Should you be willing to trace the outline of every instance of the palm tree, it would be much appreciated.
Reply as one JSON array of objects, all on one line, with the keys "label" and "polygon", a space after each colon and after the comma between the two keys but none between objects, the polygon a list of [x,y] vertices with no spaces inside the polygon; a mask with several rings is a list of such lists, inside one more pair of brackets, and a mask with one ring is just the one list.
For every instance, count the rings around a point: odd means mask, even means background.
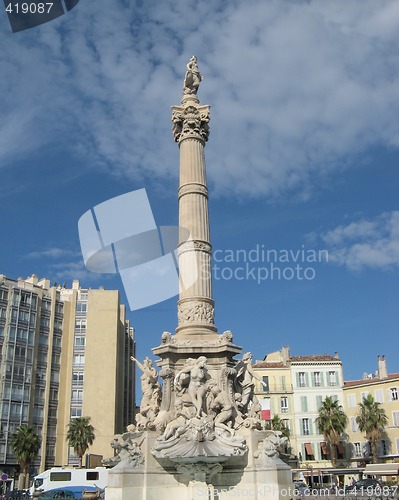
[{"label": "palm tree", "polygon": [[94,427],[90,423],[91,417],[78,417],[72,419],[68,425],[68,429],[66,437],[70,447],[74,449],[75,454],[79,457],[79,466],[82,467],[82,458],[87,450],[89,446],[93,444],[95,438]]},{"label": "palm tree", "polygon": [[23,423],[12,436],[11,443],[15,456],[19,463],[22,473],[19,478],[19,483],[18,485],[19,489],[24,489],[28,487],[29,477],[29,469],[31,464],[39,452],[41,445],[41,438],[35,432],[33,427]]},{"label": "palm tree", "polygon": [[378,441],[381,437],[388,422],[388,418],[384,409],[380,407],[380,403],[375,401],[372,395],[368,394],[359,405],[360,414],[356,418],[356,423],[358,424],[360,432],[365,432],[366,438],[370,443],[374,463],[378,463],[378,456],[377,445]]},{"label": "palm tree", "polygon": [[269,429],[277,431],[281,431],[282,435],[283,436],[288,438],[289,440],[290,436],[290,430],[284,423],[280,418],[278,415],[275,415],[268,425]]},{"label": "palm tree", "polygon": [[341,436],[347,425],[348,419],[342,407],[337,400],[334,400],[331,396],[327,396],[319,409],[319,415],[315,420],[321,434],[323,434],[325,441],[330,444],[332,466],[335,467],[337,462],[336,447],[341,440]]}]

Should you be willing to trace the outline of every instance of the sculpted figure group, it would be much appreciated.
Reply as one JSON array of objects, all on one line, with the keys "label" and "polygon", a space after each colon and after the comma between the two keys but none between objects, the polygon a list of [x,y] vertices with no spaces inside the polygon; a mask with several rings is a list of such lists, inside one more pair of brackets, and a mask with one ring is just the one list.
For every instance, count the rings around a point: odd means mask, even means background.
[{"label": "sculpted figure group", "polygon": [[[194,456],[203,454],[203,449],[194,443],[200,443],[207,448],[207,454],[214,456],[221,455],[225,456],[243,454],[246,450],[245,439],[236,432],[242,426],[260,429],[260,406],[254,394],[254,378],[264,385],[252,369],[252,353],[246,353],[229,372],[229,376],[223,384],[226,390],[222,390],[217,382],[208,372],[206,356],[187,358],[183,366],[173,374],[168,375],[169,390],[164,394],[174,395],[167,409],[160,411],[161,401],[161,387],[158,380],[158,374],[151,360],[147,358],[141,363],[132,357],[142,372],[141,378],[142,398],[139,413],[136,418],[136,426],[131,426],[128,434],[115,436],[112,445],[117,452],[117,466],[121,468],[129,465],[133,468],[143,464],[137,440],[145,430],[158,430],[160,434],[152,451],[155,457]],[[256,453],[256,460],[263,462],[279,456],[276,449],[282,441],[270,430],[270,436],[261,443]]]}]

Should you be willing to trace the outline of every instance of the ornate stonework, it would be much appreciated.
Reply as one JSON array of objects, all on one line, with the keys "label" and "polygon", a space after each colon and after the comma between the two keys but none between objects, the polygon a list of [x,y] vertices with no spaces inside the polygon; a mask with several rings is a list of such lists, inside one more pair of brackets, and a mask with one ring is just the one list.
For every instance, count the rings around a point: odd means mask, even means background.
[{"label": "ornate stonework", "polygon": [[192,182],[194,183],[186,184],[182,185],[179,189],[178,194],[179,199],[183,196],[187,194],[202,194],[206,196],[208,196],[208,191],[207,187],[202,184]]},{"label": "ornate stonework", "polygon": [[203,323],[213,325],[214,323],[214,306],[208,302],[198,301],[190,301],[178,305],[178,322],[179,326],[183,324],[198,323]]},{"label": "ornate stonework", "polygon": [[191,104],[185,107],[178,107],[176,106],[172,107],[173,136],[176,142],[181,142],[182,140],[190,138],[199,140],[203,142],[207,142],[209,135],[210,107],[208,106],[199,106]]}]

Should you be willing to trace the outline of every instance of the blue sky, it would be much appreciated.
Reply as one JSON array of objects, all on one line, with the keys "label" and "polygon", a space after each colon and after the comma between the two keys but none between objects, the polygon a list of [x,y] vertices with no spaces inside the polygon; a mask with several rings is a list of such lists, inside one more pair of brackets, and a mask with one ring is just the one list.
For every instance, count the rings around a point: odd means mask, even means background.
[{"label": "blue sky", "polygon": [[[70,13],[37,28],[13,34],[4,11],[0,14],[1,68],[0,134],[1,272],[14,279],[35,274],[63,284],[79,278],[83,287],[120,288],[123,302],[127,302],[119,277],[90,273],[83,266],[77,227],[80,216],[95,205],[129,191],[146,188],[158,226],[177,224],[178,149],[171,134],[170,106],[179,104],[186,62],[195,53],[204,79],[198,94],[202,104],[211,104],[211,132],[206,152],[210,198],[211,238],[219,257],[237,249],[247,253],[256,248],[290,252],[327,250],[328,261],[307,263],[313,279],[268,279],[258,283],[250,273],[246,279],[227,279],[244,263],[223,261],[224,279],[213,279],[218,331],[232,330],[235,342],[257,359],[288,344],[293,355],[340,352],[346,380],[376,370],[377,354],[386,354],[389,372],[399,372],[396,353],[398,345],[399,189],[399,95],[398,37],[399,4],[396,0],[249,1],[209,1],[173,0],[128,1],[82,0]],[[161,332],[176,329],[176,298],[128,314],[135,327],[139,359],[160,343]],[[254,262],[253,268],[270,267],[271,262]],[[282,270],[297,265],[292,261],[278,264]]]}]

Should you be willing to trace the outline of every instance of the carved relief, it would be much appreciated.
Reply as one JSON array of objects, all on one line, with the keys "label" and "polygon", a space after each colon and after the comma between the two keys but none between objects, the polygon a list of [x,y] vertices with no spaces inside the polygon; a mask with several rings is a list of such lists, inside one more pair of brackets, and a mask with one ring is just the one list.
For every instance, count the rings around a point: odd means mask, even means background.
[{"label": "carved relief", "polygon": [[114,470],[124,470],[124,471],[139,467],[143,467],[145,460],[144,456],[136,439],[144,433],[140,432],[134,431],[115,435],[111,442],[111,447],[116,451],[116,456],[102,461],[102,464],[106,466],[112,466]]},{"label": "carved relief", "polygon": [[179,245],[178,249],[179,255],[183,254],[185,252],[194,250],[207,252],[207,253],[211,254],[212,248],[210,244],[204,241],[194,240],[189,240]]},{"label": "carved relief", "polygon": [[279,454],[288,441],[286,437],[283,437],[281,431],[268,431],[267,435],[263,440],[258,443],[258,449],[254,452],[255,462],[259,465],[268,465],[274,462],[280,462]]},{"label": "carved relief", "polygon": [[196,301],[188,304],[187,303],[179,304],[178,309],[178,321],[179,325],[189,323],[199,323],[214,324],[214,309],[213,305],[207,302],[202,302]]}]

